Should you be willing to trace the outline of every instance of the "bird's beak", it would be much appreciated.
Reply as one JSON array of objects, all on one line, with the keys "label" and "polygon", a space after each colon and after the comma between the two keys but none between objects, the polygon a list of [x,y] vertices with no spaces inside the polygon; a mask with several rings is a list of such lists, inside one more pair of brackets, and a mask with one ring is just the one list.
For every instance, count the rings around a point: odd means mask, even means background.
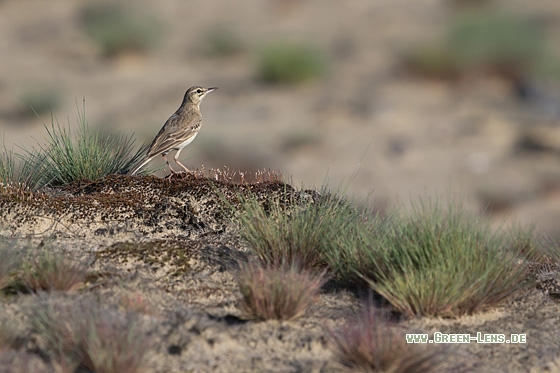
[{"label": "bird's beak", "polygon": [[209,90],[207,91],[208,93],[218,89],[218,87],[212,87],[207,89]]}]

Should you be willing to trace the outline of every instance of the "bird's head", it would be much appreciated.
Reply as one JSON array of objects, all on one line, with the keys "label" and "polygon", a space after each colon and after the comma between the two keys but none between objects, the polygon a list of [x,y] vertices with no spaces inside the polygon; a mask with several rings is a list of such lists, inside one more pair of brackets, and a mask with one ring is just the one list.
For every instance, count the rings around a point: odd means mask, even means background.
[{"label": "bird's head", "polygon": [[185,101],[191,102],[198,105],[203,99],[207,94],[217,89],[217,87],[208,88],[204,88],[199,86],[194,86],[190,88],[189,88],[185,94]]}]

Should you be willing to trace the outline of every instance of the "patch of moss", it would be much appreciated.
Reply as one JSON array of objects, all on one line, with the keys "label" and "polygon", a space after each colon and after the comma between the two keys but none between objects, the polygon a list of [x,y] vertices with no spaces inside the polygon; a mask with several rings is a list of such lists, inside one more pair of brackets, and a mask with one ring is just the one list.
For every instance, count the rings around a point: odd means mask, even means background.
[{"label": "patch of moss", "polygon": [[169,266],[175,268],[170,275],[175,276],[179,276],[188,273],[191,269],[188,261],[192,258],[193,250],[183,242],[163,240],[137,243],[129,242],[122,242],[114,244],[103,250],[96,253],[97,258],[103,260],[110,260],[125,263],[131,259],[140,261],[148,265],[158,267]]}]

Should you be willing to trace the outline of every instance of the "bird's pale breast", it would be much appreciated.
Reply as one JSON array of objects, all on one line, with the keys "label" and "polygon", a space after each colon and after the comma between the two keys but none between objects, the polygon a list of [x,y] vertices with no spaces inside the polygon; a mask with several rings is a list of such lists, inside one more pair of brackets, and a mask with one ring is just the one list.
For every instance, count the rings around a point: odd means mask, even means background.
[{"label": "bird's pale breast", "polygon": [[195,138],[197,136],[198,132],[195,132],[193,135],[186,140],[181,143],[177,145],[173,148],[171,149],[177,150],[181,149],[185,147],[191,143]]}]

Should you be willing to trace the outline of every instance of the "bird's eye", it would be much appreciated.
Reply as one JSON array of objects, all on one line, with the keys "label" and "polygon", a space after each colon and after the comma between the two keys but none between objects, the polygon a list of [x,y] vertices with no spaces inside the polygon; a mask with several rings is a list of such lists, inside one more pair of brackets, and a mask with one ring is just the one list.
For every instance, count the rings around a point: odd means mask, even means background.
[{"label": "bird's eye", "polygon": [[197,89],[197,91],[196,92],[200,94],[202,91],[201,89]]}]

